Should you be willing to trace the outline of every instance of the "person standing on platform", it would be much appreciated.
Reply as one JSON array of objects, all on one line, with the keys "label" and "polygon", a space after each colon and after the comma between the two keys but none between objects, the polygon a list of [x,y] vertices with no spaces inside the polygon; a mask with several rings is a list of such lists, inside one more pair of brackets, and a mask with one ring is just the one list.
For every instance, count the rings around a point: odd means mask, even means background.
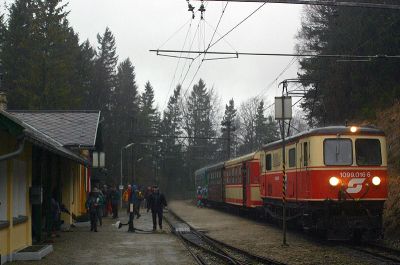
[{"label": "person standing on platform", "polygon": [[108,216],[107,209],[107,196],[108,190],[107,185],[103,185],[103,189],[102,187],[101,191],[103,198],[102,213],[102,217],[106,217]]},{"label": "person standing on platform", "polygon": [[163,208],[167,206],[167,203],[164,194],[160,193],[158,186],[153,186],[153,193],[151,194],[149,198],[148,209],[151,209],[152,213],[153,225],[153,231],[155,231],[157,227],[157,218],[158,216],[158,221],[159,227],[162,231]]},{"label": "person standing on platform", "polygon": [[93,192],[96,194],[97,198],[97,202],[98,204],[97,213],[100,227],[101,225],[102,227],[102,220],[104,212],[103,211],[105,204],[105,199],[103,194],[102,191],[95,187]]},{"label": "person standing on platform", "polygon": [[137,188],[136,185],[132,185],[131,187],[131,191],[129,196],[128,205],[129,220],[128,223],[128,232],[135,232],[134,223],[133,223],[136,212],[137,211],[136,206],[138,202],[137,192]]},{"label": "person standing on platform", "polygon": [[91,231],[98,232],[97,229],[98,210],[99,206],[98,201],[99,203],[98,193],[94,192],[90,192],[89,195],[89,197],[86,202],[86,207],[88,212],[90,216]]},{"label": "person standing on platform", "polygon": [[148,187],[147,188],[144,195],[145,201],[145,206],[147,210],[148,213],[149,209],[149,199],[152,193],[152,189],[150,186]]},{"label": "person standing on platform", "polygon": [[119,218],[118,217],[118,209],[120,201],[120,194],[117,190],[115,186],[113,186],[111,193],[111,202],[113,215],[113,219]]},{"label": "person standing on platform", "polygon": [[140,189],[136,189],[136,196],[137,200],[135,206],[135,213],[138,219],[141,215],[140,214],[140,210],[141,204],[143,200],[144,199],[143,194]]}]

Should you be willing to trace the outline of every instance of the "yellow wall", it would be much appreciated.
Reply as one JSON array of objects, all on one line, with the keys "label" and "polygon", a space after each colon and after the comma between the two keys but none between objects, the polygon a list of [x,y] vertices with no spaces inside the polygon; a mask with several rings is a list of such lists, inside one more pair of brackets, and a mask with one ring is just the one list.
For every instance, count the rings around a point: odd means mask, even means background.
[{"label": "yellow wall", "polygon": [[[32,244],[31,217],[31,209],[29,201],[29,188],[32,182],[32,145],[26,142],[23,153],[14,159],[25,163],[26,169],[25,176],[26,174],[26,185],[25,189],[26,195],[26,215],[29,219],[25,222],[17,225],[13,225],[13,185],[19,185],[14,179],[14,160],[7,160],[7,180],[8,184],[7,195],[7,202],[8,206],[7,215],[7,220],[11,223],[8,228],[0,230],[0,254],[3,256],[7,256]],[[0,154],[5,154],[14,151],[17,145],[15,137],[0,131]]]},{"label": "yellow wall", "polygon": [[[63,161],[62,164],[63,171],[62,176],[62,202],[71,213],[77,216],[82,215],[82,202],[84,205],[85,201],[81,197],[81,172],[80,174],[81,169],[81,165],[72,161]],[[66,224],[72,224],[73,220],[71,215],[63,213],[62,218]]]}]

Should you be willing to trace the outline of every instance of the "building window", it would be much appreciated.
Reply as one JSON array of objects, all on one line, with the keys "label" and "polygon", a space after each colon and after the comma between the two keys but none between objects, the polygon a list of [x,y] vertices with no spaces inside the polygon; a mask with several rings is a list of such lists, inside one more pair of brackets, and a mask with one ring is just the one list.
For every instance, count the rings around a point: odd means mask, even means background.
[{"label": "building window", "polygon": [[8,194],[7,189],[8,185],[7,180],[7,163],[5,162],[0,162],[0,221],[7,221],[7,211],[8,207],[7,194]]},{"label": "building window", "polygon": [[26,166],[26,162],[18,160],[14,160],[13,167],[13,218],[23,217],[27,215],[26,207],[27,191],[27,185]]}]

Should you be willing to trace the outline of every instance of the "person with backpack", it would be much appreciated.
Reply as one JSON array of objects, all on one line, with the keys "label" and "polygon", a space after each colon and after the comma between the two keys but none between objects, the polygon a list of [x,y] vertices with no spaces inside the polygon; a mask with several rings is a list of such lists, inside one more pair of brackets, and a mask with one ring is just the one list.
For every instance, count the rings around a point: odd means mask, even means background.
[{"label": "person with backpack", "polygon": [[96,188],[95,187],[94,192],[98,199],[98,204],[97,213],[98,217],[99,225],[102,226],[103,211],[105,207],[106,201],[106,200],[101,190],[100,190]]},{"label": "person with backpack", "polygon": [[86,202],[86,208],[90,216],[91,231],[98,232],[97,229],[98,210],[99,206],[99,201],[98,192],[93,192],[97,189],[95,187],[94,191],[93,191],[89,193],[89,197]]},{"label": "person with backpack", "polygon": [[163,208],[167,206],[167,203],[164,194],[160,193],[158,186],[153,186],[153,193],[151,194],[149,198],[148,209],[151,209],[153,222],[153,231],[155,231],[157,227],[157,218],[158,216],[158,221],[159,227],[162,231]]}]

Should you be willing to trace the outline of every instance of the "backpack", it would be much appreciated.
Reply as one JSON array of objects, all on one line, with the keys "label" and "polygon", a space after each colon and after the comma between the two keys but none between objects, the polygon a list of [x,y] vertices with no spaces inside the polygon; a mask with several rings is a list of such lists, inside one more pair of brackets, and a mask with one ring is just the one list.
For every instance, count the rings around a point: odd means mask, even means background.
[{"label": "backpack", "polygon": [[129,200],[129,192],[126,190],[123,194],[123,201],[126,202]]},{"label": "backpack", "polygon": [[141,191],[137,191],[137,199],[139,200],[143,200],[144,198],[144,197]]}]

